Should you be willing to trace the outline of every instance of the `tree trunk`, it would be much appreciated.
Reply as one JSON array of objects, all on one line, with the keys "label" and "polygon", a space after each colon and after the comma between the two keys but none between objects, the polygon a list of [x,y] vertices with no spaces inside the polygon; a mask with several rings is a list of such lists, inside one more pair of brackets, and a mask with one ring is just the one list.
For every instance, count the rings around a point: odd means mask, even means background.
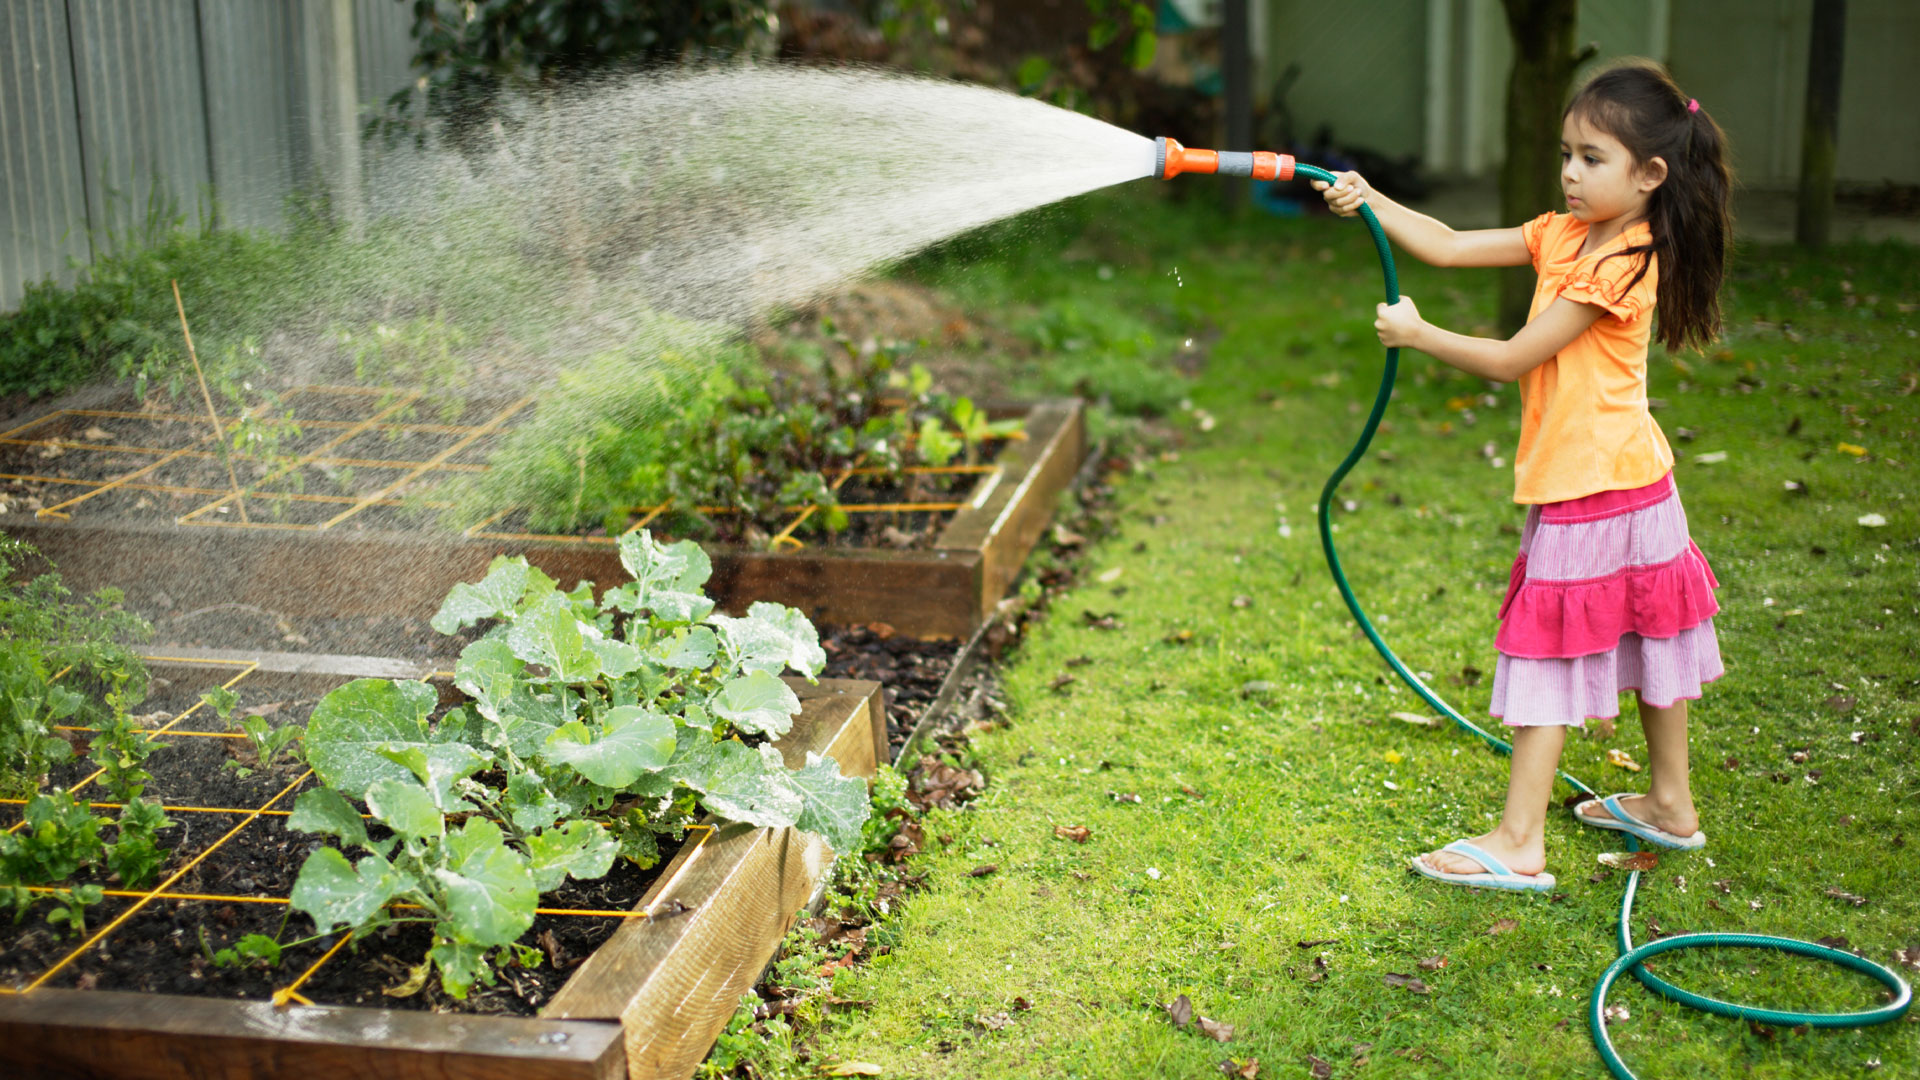
[{"label": "tree trunk", "polygon": [[[1225,132],[1222,149],[1241,151],[1253,149],[1252,98],[1252,59],[1249,39],[1251,26],[1248,0],[1225,0],[1222,6],[1223,20],[1221,39]],[[1237,212],[1248,203],[1248,181],[1239,177],[1226,177],[1223,198],[1228,212]]]},{"label": "tree trunk", "polygon": [[[1565,205],[1558,181],[1561,115],[1575,69],[1595,53],[1592,45],[1576,53],[1573,46],[1578,14],[1578,0],[1503,0],[1514,53],[1506,97],[1506,153],[1500,176],[1501,223],[1514,225]],[[1526,323],[1536,277],[1530,266],[1502,270],[1498,318],[1502,334],[1511,335]]]},{"label": "tree trunk", "polygon": [[1837,118],[1842,74],[1846,0],[1814,0],[1812,16],[1795,242],[1805,247],[1820,248],[1828,242],[1834,199]]}]

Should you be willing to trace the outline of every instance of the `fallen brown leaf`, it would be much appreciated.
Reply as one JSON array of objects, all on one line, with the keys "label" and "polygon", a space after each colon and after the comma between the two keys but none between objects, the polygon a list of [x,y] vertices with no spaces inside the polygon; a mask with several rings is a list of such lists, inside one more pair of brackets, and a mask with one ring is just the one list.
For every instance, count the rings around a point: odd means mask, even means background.
[{"label": "fallen brown leaf", "polygon": [[1502,918],[1494,923],[1486,932],[1488,936],[1496,936],[1500,934],[1517,928],[1518,924],[1517,920],[1510,918]]},{"label": "fallen brown leaf", "polygon": [[1836,887],[1828,887],[1825,891],[1826,896],[1847,901],[1854,906],[1864,906],[1868,901],[1866,897],[1847,892]]},{"label": "fallen brown leaf", "polygon": [[1087,843],[1092,835],[1087,827],[1079,825],[1071,826],[1056,826],[1054,830],[1054,836],[1082,844]]},{"label": "fallen brown leaf", "polygon": [[1066,673],[1061,673],[1050,682],[1049,689],[1056,693],[1060,693],[1076,681],[1076,676]]},{"label": "fallen brown leaf", "polygon": [[1632,871],[1645,871],[1654,869],[1659,863],[1658,853],[1649,849],[1635,852],[1602,852],[1596,857],[1602,865]]},{"label": "fallen brown leaf", "polygon": [[1330,1063],[1309,1053],[1308,1060],[1310,1067],[1309,1075],[1315,1080],[1329,1080],[1332,1076],[1332,1067]]},{"label": "fallen brown leaf", "polygon": [[1171,1003],[1164,1007],[1174,1025],[1178,1028],[1184,1028],[1192,1020],[1192,1007],[1191,1002],[1187,995],[1181,994]]},{"label": "fallen brown leaf", "polygon": [[968,872],[968,876],[977,878],[986,876],[995,873],[998,869],[997,864],[984,864],[974,868]]},{"label": "fallen brown leaf", "polygon": [[1430,971],[1446,968],[1448,962],[1446,958],[1441,956],[1433,956],[1418,961],[1418,967],[1423,970]]},{"label": "fallen brown leaf", "polygon": [[1428,985],[1421,979],[1415,976],[1389,972],[1384,974],[1383,980],[1388,987],[1402,987],[1416,994],[1426,994],[1430,992]]},{"label": "fallen brown leaf", "polygon": [[1196,1024],[1203,1033],[1219,1042],[1224,1043],[1231,1041],[1234,1035],[1235,1029],[1233,1025],[1215,1021],[1205,1017],[1200,1017],[1196,1019]]},{"label": "fallen brown leaf", "polygon": [[1250,1058],[1243,1061],[1231,1058],[1221,1060],[1218,1066],[1223,1075],[1242,1078],[1242,1080],[1256,1080],[1259,1074],[1259,1062],[1257,1058]]},{"label": "fallen brown leaf", "polygon": [[1326,939],[1305,939],[1296,941],[1296,947],[1301,948],[1313,948],[1324,945],[1338,943],[1341,939],[1333,938]]}]

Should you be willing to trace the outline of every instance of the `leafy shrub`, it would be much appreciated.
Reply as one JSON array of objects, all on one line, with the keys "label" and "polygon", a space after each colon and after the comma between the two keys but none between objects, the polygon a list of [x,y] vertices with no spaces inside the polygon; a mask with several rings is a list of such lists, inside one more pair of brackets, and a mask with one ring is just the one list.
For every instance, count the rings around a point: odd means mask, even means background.
[{"label": "leafy shrub", "polygon": [[[774,738],[789,730],[799,700],[777,674],[790,667],[812,678],[826,662],[814,629],[800,611],[757,602],[742,619],[718,614],[701,590],[712,569],[704,552],[691,541],[662,546],[642,531],[621,538],[620,558],[635,579],[594,601],[589,584],[568,593],[522,558],[497,558],[482,582],[456,585],[432,623],[443,634],[492,619],[492,629],[461,652],[454,682],[472,701],[431,722],[437,692],[425,683],[359,679],[328,694],[309,718],[307,761],[326,786],[300,795],[288,826],[335,836],[342,846],[318,849],[304,863],[291,897],[324,934],[343,924],[359,936],[394,921],[389,903],[418,904],[434,931],[428,959],[448,993],[463,998],[475,981],[494,982],[493,964],[525,953],[515,942],[531,926],[538,895],[571,879],[598,879],[621,855],[648,866],[658,858],[655,835],[682,830],[701,808],[735,821],[817,832],[838,852],[857,849],[868,810],[865,782],[814,753],[800,770],[789,770],[772,745],[748,746],[739,736]],[[358,799],[391,836],[374,840],[349,798]]]},{"label": "leafy shrub", "polygon": [[[32,546],[0,533],[0,794],[22,796],[34,790],[51,767],[71,757],[71,745],[52,730],[57,723],[108,725],[129,706],[144,698],[147,681],[144,665],[126,642],[151,637],[151,628],[144,620],[120,607],[121,593],[106,588],[76,604],[57,573],[47,572],[23,581],[15,579],[15,569],[38,555]],[[105,689],[105,705],[82,692],[85,686]]]}]

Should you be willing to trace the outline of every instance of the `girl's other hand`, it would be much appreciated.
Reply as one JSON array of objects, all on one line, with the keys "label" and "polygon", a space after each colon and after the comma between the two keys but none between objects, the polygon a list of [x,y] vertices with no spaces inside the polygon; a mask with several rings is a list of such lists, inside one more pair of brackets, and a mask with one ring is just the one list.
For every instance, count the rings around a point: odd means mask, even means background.
[{"label": "girl's other hand", "polygon": [[1390,348],[1407,347],[1417,347],[1416,339],[1422,327],[1426,325],[1412,299],[1403,295],[1399,301],[1391,305],[1383,303],[1377,304],[1376,330],[1383,345]]},{"label": "girl's other hand", "polygon": [[1360,207],[1372,193],[1370,187],[1357,171],[1349,171],[1339,175],[1331,186],[1325,181],[1311,181],[1313,189],[1324,192],[1323,196],[1329,207],[1339,216],[1352,217],[1357,215]]}]

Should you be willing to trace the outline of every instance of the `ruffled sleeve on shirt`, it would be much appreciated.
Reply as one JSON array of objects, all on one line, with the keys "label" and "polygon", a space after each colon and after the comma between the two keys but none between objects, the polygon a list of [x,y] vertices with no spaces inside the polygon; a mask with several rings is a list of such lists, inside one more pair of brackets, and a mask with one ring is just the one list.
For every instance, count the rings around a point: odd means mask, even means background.
[{"label": "ruffled sleeve on shirt", "polygon": [[1652,259],[1652,254],[1608,255],[1597,253],[1580,261],[1561,282],[1558,295],[1570,300],[1599,306],[1623,323],[1631,323],[1653,309],[1655,302],[1654,285],[1657,280],[1652,269],[1635,284],[1633,280],[1641,266]]},{"label": "ruffled sleeve on shirt", "polygon": [[1545,233],[1557,215],[1549,211],[1521,225],[1524,240],[1537,271],[1538,271]]}]

